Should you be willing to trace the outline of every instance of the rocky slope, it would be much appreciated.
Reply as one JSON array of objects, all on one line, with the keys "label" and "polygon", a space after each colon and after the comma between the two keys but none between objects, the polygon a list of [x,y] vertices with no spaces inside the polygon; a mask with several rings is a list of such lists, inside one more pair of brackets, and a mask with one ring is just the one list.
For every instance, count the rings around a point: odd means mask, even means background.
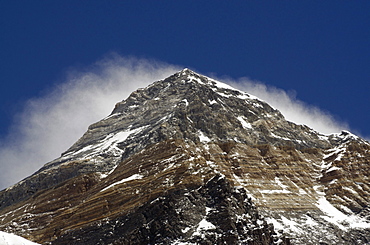
[{"label": "rocky slope", "polygon": [[33,175],[0,193],[0,230],[16,233],[37,242],[45,244],[275,244],[363,244],[370,242],[369,189],[369,179],[370,143],[346,131],[332,135],[322,135],[306,126],[287,122],[281,113],[256,97],[234,89],[227,85],[185,69],[170,77],[134,92],[125,100],[116,105],[111,115],[90,126],[87,132],[59,158],[47,164]]}]

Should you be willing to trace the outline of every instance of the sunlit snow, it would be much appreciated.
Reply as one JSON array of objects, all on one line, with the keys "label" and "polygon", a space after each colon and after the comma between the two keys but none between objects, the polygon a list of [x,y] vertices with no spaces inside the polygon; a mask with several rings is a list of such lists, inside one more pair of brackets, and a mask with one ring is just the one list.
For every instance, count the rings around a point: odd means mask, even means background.
[{"label": "sunlit snow", "polygon": [[19,236],[1,231],[0,232],[0,244],[3,245],[38,245],[38,243],[35,243],[25,239]]},{"label": "sunlit snow", "polygon": [[133,180],[140,179],[141,179],[145,176],[139,174],[135,174],[129,177],[116,182],[101,190],[102,191],[104,191],[113,187],[116,185],[126,182]]},{"label": "sunlit snow", "polygon": [[198,136],[199,136],[199,140],[202,142],[209,142],[212,140],[206,136],[202,131],[199,131]]},{"label": "sunlit snow", "polygon": [[243,128],[248,129],[252,129],[252,125],[243,118],[245,117],[240,116],[236,118],[240,121],[241,125],[242,123]]},{"label": "sunlit snow", "polygon": [[321,197],[318,201],[317,207],[327,215],[321,217],[323,218],[329,222],[337,225],[340,229],[345,230],[349,228],[370,228],[370,223],[366,222],[366,220],[362,218],[355,215],[347,215],[343,213],[336,208],[329,202],[327,200],[325,197]]}]

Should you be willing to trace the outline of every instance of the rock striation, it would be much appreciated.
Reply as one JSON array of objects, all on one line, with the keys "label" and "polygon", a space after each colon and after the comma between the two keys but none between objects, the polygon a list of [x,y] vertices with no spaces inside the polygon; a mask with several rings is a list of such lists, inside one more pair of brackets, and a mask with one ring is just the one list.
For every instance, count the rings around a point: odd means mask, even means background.
[{"label": "rock striation", "polygon": [[0,192],[0,230],[17,234],[42,244],[365,244],[370,242],[369,179],[370,143],[346,131],[331,135],[323,135],[304,125],[298,125],[286,120],[280,112],[257,98],[215,80],[198,74],[186,68],[175,74],[134,92],[124,101],[117,103],[112,113],[100,121],[90,126],[85,134],[59,158],[46,164],[33,175]]}]

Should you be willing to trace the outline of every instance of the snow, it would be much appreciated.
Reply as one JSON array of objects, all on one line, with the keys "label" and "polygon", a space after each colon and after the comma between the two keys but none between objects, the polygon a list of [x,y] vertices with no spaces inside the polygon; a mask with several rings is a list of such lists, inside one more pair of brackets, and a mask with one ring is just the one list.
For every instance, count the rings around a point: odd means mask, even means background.
[{"label": "snow", "polygon": [[[187,80],[191,82],[197,82],[201,84],[212,85],[211,89],[215,92],[224,97],[235,97],[239,99],[246,100],[255,100],[256,102],[256,106],[263,107],[258,103],[262,101],[264,101],[257,97],[235,88],[227,84],[211,78],[204,76],[198,75],[195,73],[192,74],[187,76]],[[238,93],[236,96],[226,93],[231,90],[232,91],[237,91]],[[181,72],[184,76],[188,71],[192,71],[186,68],[181,71]],[[215,100],[211,102],[215,103]],[[205,81],[203,80],[206,79]]]},{"label": "snow", "polygon": [[238,98],[243,100],[250,99],[254,99],[257,97],[254,97],[244,92],[240,91],[242,93],[237,96]]},{"label": "snow", "polygon": [[187,107],[189,105],[189,101],[188,103],[187,99],[183,99],[182,101],[186,103],[185,104]]},{"label": "snow", "polygon": [[290,230],[296,233],[302,233],[301,229],[299,228],[299,224],[296,222],[292,220],[287,219],[286,217],[282,216],[282,221],[283,223],[287,228],[288,226]]},{"label": "snow", "polygon": [[336,225],[341,229],[343,230],[347,230],[349,228],[370,228],[370,223],[366,221],[366,219],[360,217],[355,215],[347,215],[343,213],[333,206],[325,197],[326,196],[321,196],[323,197],[320,197],[317,203],[317,207],[323,212],[327,215],[322,216],[325,220]]},{"label": "snow", "polygon": [[216,92],[220,95],[224,97],[227,97],[228,98],[233,96],[230,94],[226,94],[218,91],[214,91]]},{"label": "snow", "polygon": [[323,158],[325,159],[334,155],[334,154],[338,154],[343,150],[345,149],[341,148],[337,147],[339,148],[335,148],[331,149],[329,153],[324,155]]},{"label": "snow", "polygon": [[[185,156],[185,154],[180,154],[182,155],[175,154],[177,155],[174,155],[169,158],[162,161],[162,164],[167,167],[162,170],[164,172],[174,167],[178,162],[178,160]],[[190,158],[189,161],[190,161],[194,160]]]},{"label": "snow", "polygon": [[101,146],[102,149],[104,149],[108,148],[118,142],[122,142],[126,140],[128,137],[130,135],[139,131],[139,129],[134,129],[136,130],[126,131],[120,132],[112,136],[109,136],[112,138],[107,138],[109,139],[102,141],[104,142]]},{"label": "snow", "polygon": [[188,78],[190,81],[195,81],[201,84],[205,84],[204,83],[201,79],[194,76],[193,75],[189,75]]},{"label": "snow", "polygon": [[339,161],[340,161],[343,156],[344,156],[344,152],[346,151],[346,148],[343,146],[339,147],[338,147],[331,150],[329,154],[324,155],[324,159],[325,159],[334,155],[337,154],[337,156],[335,160],[332,162]]},{"label": "snow", "polygon": [[140,179],[141,179],[145,176],[139,174],[135,174],[129,177],[116,182],[101,190],[101,192],[102,192],[113,187],[113,186],[126,182],[133,180]]},{"label": "snow", "polygon": [[[259,102],[263,101],[262,100],[255,96],[247,93],[243,91],[239,90],[238,91],[242,94],[238,95],[239,100],[240,99],[247,100],[245,99],[255,100]],[[236,90],[235,88],[234,90]]]},{"label": "snow", "polygon": [[278,185],[284,189],[288,188],[288,186],[283,184],[280,180],[279,177],[275,177],[275,181]]},{"label": "snow", "polygon": [[360,137],[359,137],[346,130],[342,130],[341,133],[337,133],[331,134],[335,137],[342,138],[344,141],[350,139],[358,140],[363,141]]},{"label": "snow", "polygon": [[274,194],[279,193],[283,194],[292,193],[289,191],[284,189],[282,190],[262,190],[261,193],[266,194]]},{"label": "snow", "polygon": [[[197,229],[196,230],[192,235],[193,236],[202,236],[201,233],[208,230],[215,229],[217,228],[212,224],[212,223],[208,221],[204,218],[199,222]],[[203,235],[204,237],[204,234]]]},{"label": "snow", "polygon": [[283,230],[284,228],[283,224],[275,219],[270,217],[266,217],[265,219],[267,223],[269,223],[273,224],[275,230]]},{"label": "snow", "polygon": [[209,100],[209,102],[212,106],[212,104],[217,104],[217,101],[215,100]]},{"label": "snow", "polygon": [[270,132],[271,136],[275,138],[279,138],[285,140],[291,141],[291,139],[284,137],[279,136],[275,134],[272,132]]},{"label": "snow", "polygon": [[189,227],[185,227],[187,228],[182,229],[182,233],[186,233],[192,228]]},{"label": "snow", "polygon": [[328,173],[335,170],[341,170],[341,168],[333,166],[334,167],[331,167],[325,172]]},{"label": "snow", "polygon": [[245,178],[241,178],[235,174],[233,174],[233,176],[235,180],[239,185],[241,187],[242,187],[244,182],[246,182],[247,179]]},{"label": "snow", "polygon": [[38,243],[35,243],[28,240],[22,237],[12,234],[1,231],[0,232],[0,244],[3,245],[38,245]]},{"label": "snow", "polygon": [[354,194],[358,194],[356,191],[348,187],[342,187],[343,190],[346,190]]},{"label": "snow", "polygon": [[202,131],[199,131],[198,134],[199,134],[199,138],[201,142],[209,142],[212,140],[206,136]]},{"label": "snow", "polygon": [[218,165],[212,161],[206,161],[207,165],[211,167],[216,168],[218,167]]},{"label": "snow", "polygon": [[319,225],[314,219],[307,215],[305,216],[306,218],[305,224],[306,222],[306,224],[311,226],[315,226]]},{"label": "snow", "polygon": [[206,230],[212,229],[216,229],[216,228],[213,224],[209,222],[205,219],[201,220],[201,221],[198,226],[197,231]]},{"label": "snow", "polygon": [[219,88],[223,89],[236,90],[235,88],[231,87],[231,86],[226,84],[210,78],[208,78],[208,82],[209,81],[213,82],[214,85]]},{"label": "snow", "polygon": [[84,155],[83,159],[85,159],[89,158],[93,155],[103,151],[115,151],[113,150],[119,151],[123,151],[117,147],[118,144],[125,141],[130,135],[135,134],[139,132],[148,127],[148,125],[145,126],[141,127],[131,130],[129,130],[130,127],[126,130],[115,133],[110,134],[108,135],[98,143],[94,144],[88,145],[79,150],[74,152],[70,152],[63,156],[65,158],[70,158],[71,156],[75,156],[80,154],[86,152],[90,151],[90,153]]},{"label": "snow", "polygon": [[242,123],[243,128],[248,129],[252,129],[252,125],[243,118],[245,117],[240,116],[236,118],[240,121],[241,125]]},{"label": "snow", "polygon": [[278,193],[283,194],[291,193],[291,191],[287,190],[288,186],[283,184],[280,180],[279,177],[275,177],[275,182],[278,186],[282,188],[282,189],[266,190],[261,190],[260,192],[263,194],[274,194]]},{"label": "snow", "polygon": [[332,161],[328,162],[322,161],[321,168],[321,170],[326,172],[327,173],[335,170],[339,170],[342,169],[335,166],[332,166],[334,162],[340,161],[344,155],[344,153],[346,150],[347,149],[343,146],[341,146],[332,149],[326,154],[323,157],[324,160],[326,160],[331,157],[337,154],[336,158]]},{"label": "snow", "polygon": [[195,245],[195,243],[185,242],[179,241],[175,241],[174,240],[173,245]]}]

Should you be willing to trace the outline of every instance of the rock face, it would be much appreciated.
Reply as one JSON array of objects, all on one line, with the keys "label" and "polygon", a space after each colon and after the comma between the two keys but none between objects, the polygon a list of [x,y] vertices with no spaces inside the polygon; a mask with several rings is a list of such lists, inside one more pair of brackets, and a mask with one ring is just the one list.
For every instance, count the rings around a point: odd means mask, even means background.
[{"label": "rock face", "polygon": [[[98,222],[58,237],[53,244],[74,244],[76,236],[80,238],[81,244],[107,244],[111,243],[128,244],[181,244],[186,242],[190,244],[235,244],[239,243],[250,244],[272,244],[276,242],[283,242],[274,231],[272,226],[267,224],[265,220],[259,215],[256,209],[242,188],[237,189],[232,187],[226,178],[219,176],[215,176],[204,185],[196,189],[191,187],[173,190],[145,204],[126,216],[121,216],[105,222]],[[122,234],[117,239],[117,234]]]},{"label": "rock face", "polygon": [[369,181],[370,143],[346,131],[331,135],[323,135],[305,126],[286,121],[281,113],[255,97],[232,88],[227,85],[185,69],[170,77],[133,92],[128,99],[117,104],[110,116],[90,126],[87,132],[59,158],[47,164],[34,174],[0,193],[0,230],[12,232],[42,244],[316,244],[362,244],[370,242]]}]

